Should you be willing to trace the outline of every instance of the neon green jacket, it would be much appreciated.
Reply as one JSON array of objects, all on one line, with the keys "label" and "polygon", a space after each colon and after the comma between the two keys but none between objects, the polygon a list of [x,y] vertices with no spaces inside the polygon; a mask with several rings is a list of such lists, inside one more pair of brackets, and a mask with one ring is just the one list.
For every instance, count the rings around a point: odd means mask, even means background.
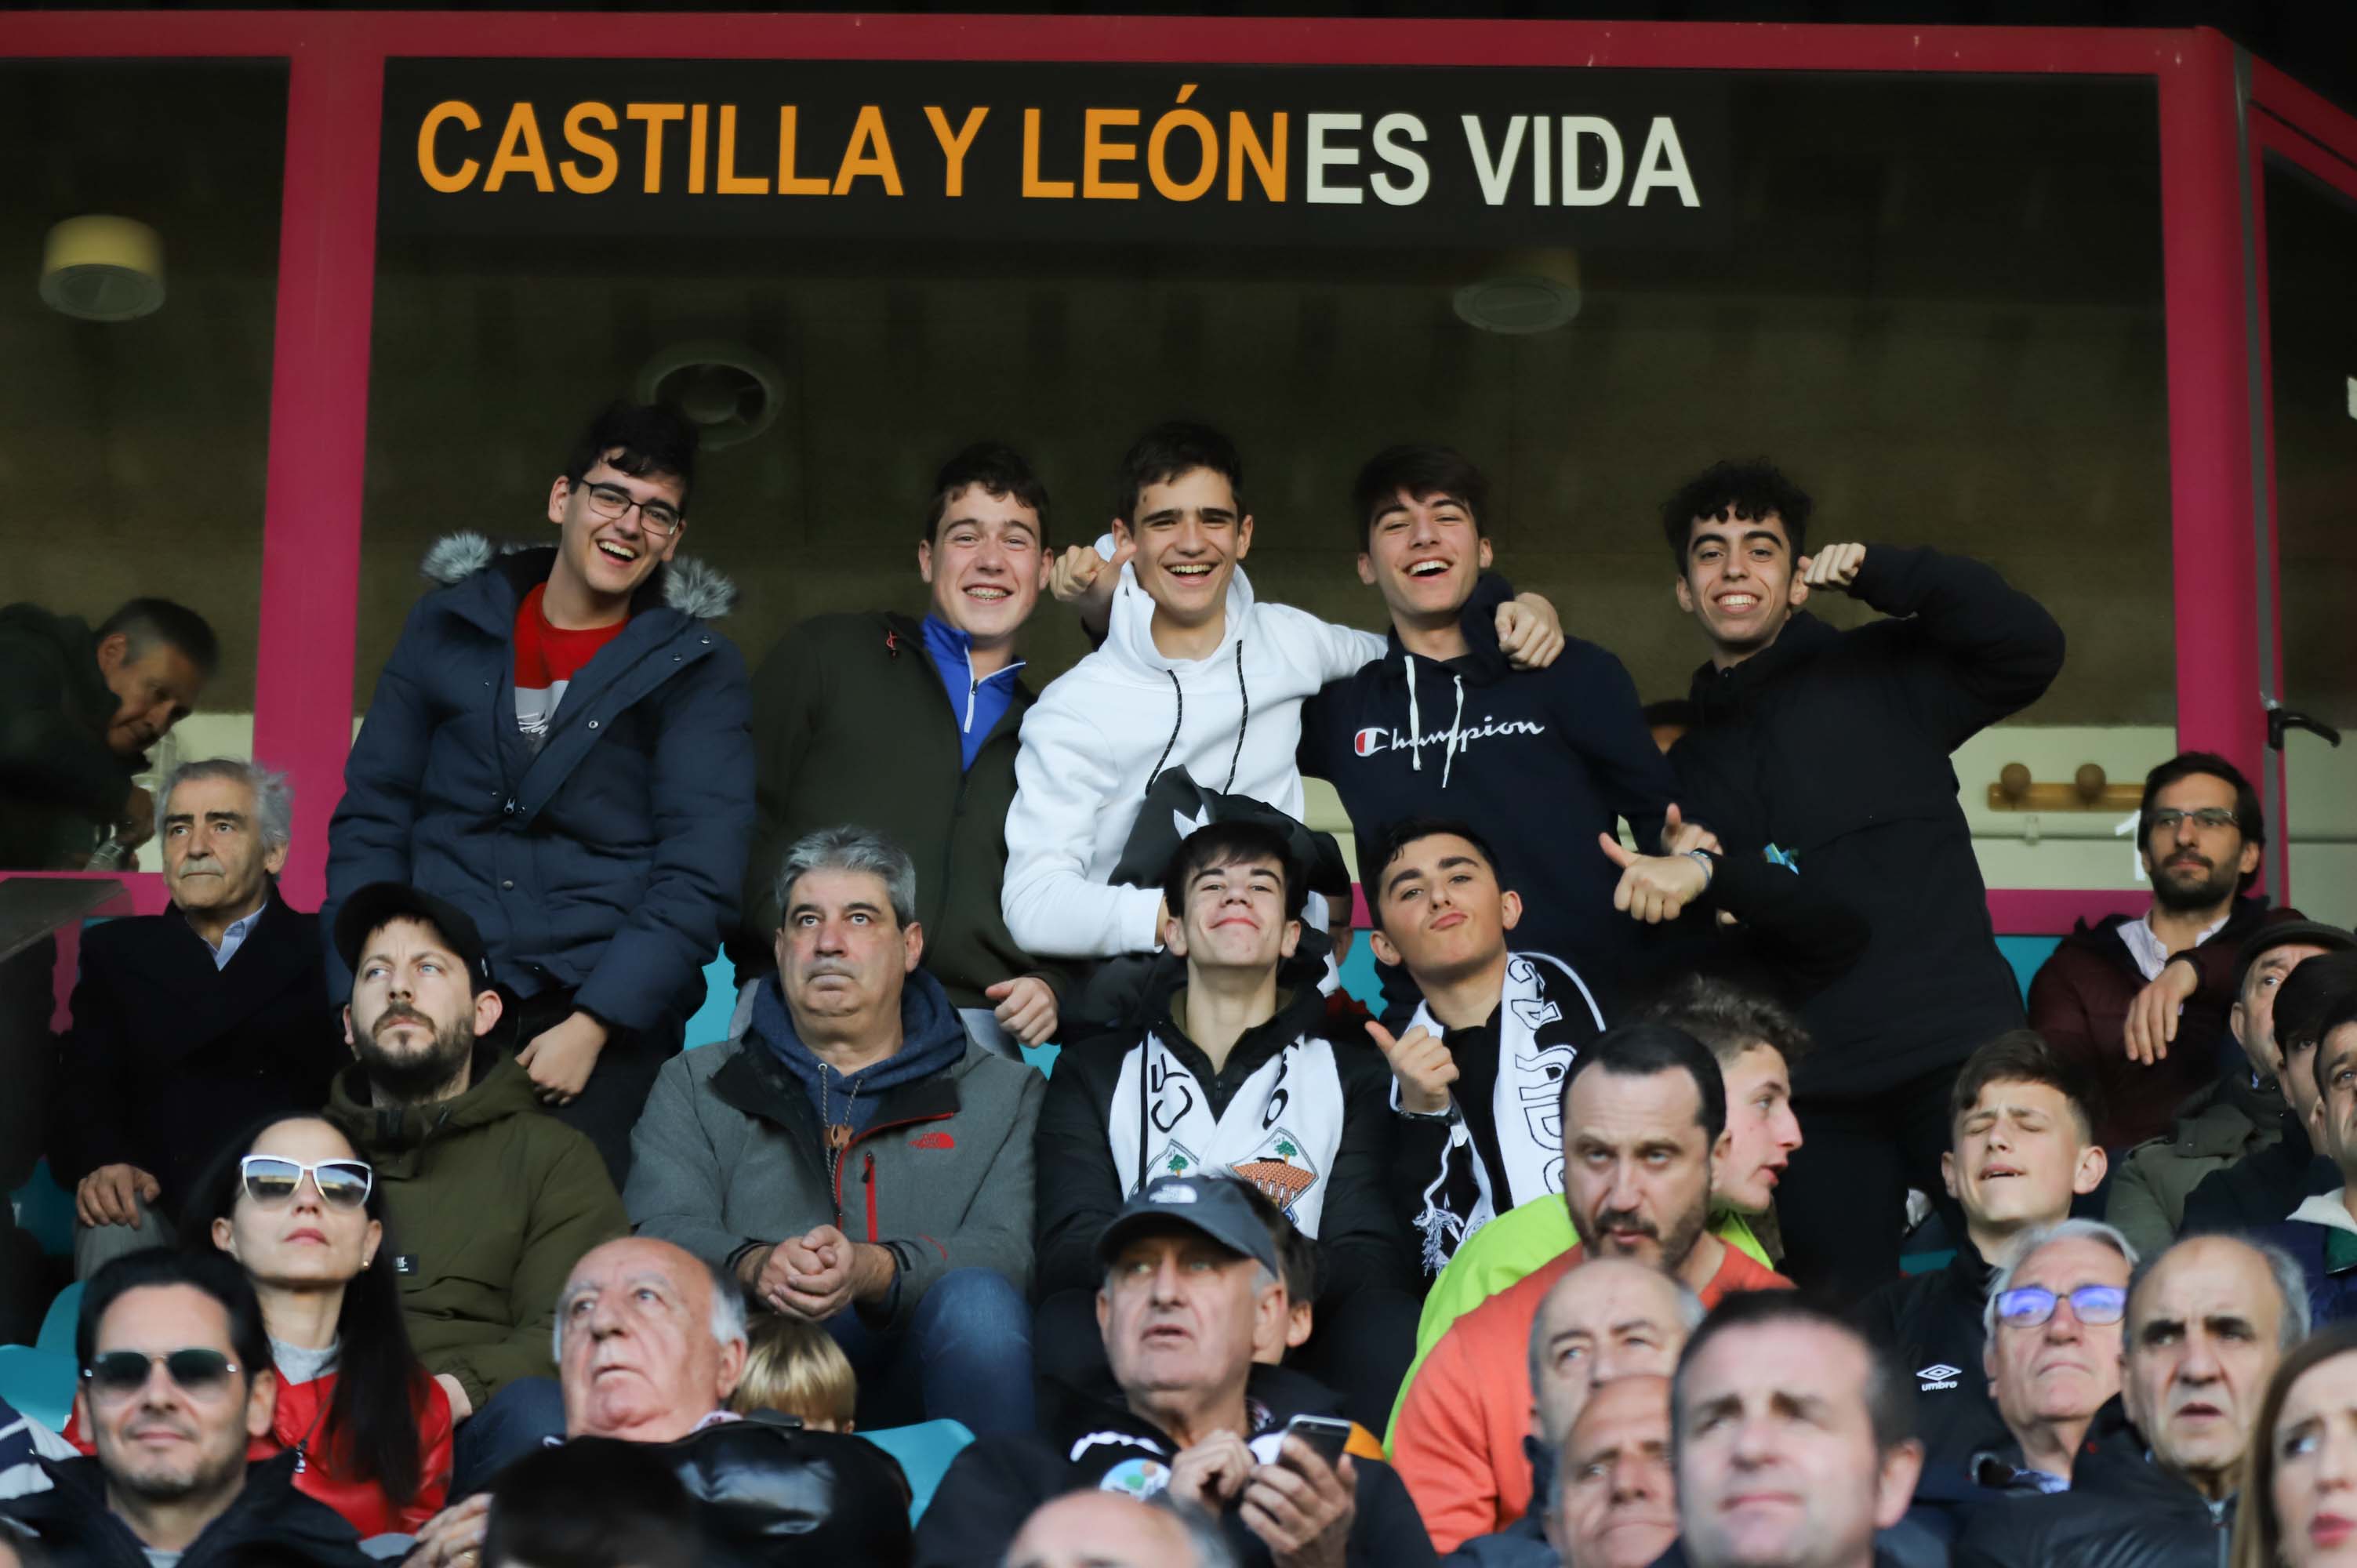
[{"label": "neon green jacket", "polygon": [[[1482,1226],[1458,1248],[1427,1294],[1417,1326],[1415,1358],[1399,1391],[1384,1436],[1388,1451],[1406,1390],[1425,1359],[1456,1319],[1537,1270],[1581,1241],[1561,1194],[1547,1193],[1528,1200]],[[1713,1234],[1768,1268],[1774,1264],[1741,1214],[1724,1210],[1717,1218]]]}]

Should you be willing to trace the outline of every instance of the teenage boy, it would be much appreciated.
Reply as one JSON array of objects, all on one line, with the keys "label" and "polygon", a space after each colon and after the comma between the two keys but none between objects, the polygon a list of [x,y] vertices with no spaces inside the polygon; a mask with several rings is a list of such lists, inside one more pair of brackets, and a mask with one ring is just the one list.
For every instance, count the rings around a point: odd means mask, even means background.
[{"label": "teenage boy", "polygon": [[1006,867],[1006,820],[1015,794],[1018,730],[1036,696],[1023,680],[1015,644],[1046,583],[1047,488],[1013,447],[987,440],[962,449],[939,469],[916,563],[931,601],[921,621],[890,610],[816,616],[786,633],[753,678],[753,732],[758,765],[753,851],[744,871],[744,928],[730,946],[740,980],[769,973],[780,918],[775,886],[785,847],[823,828],[856,822],[902,847],[923,868],[917,915],[926,937],[923,965],[943,985],[975,1043],[1001,1057],[1055,1036],[1062,975],[1031,960],[1009,935],[998,899]]},{"label": "teenage boy", "polygon": [[[628,1170],[630,1127],[705,992],[703,971],[734,920],[752,811],[753,776],[746,670],[735,646],[706,623],[732,607],[735,590],[709,569],[673,558],[685,528],[697,434],[675,409],[615,404],[589,424],[548,493],[547,520],[560,531],[555,547],[498,553],[481,535],[457,534],[435,547],[425,570],[444,585],[416,606],[380,680],[347,765],[346,791],[331,822],[325,929],[353,889],[382,881],[411,884],[463,909],[483,932],[507,999],[514,1047],[543,1102],[591,1138],[618,1182]],[[331,968],[330,991],[350,978]]]},{"label": "teenage boy", "polygon": [[[1383,1418],[1411,1354],[1415,1307],[1390,1197],[1393,1133],[1388,1076],[1377,1053],[1325,1039],[1323,1000],[1313,985],[1281,986],[1279,970],[1301,940],[1306,828],[1277,825],[1272,811],[1263,820],[1218,821],[1186,838],[1167,874],[1164,942],[1185,967],[1183,984],[1162,998],[1146,1027],[1070,1047],[1059,1060],[1039,1114],[1036,1163],[1039,1273],[1042,1304],[1041,1362],[1089,1348],[1074,1328],[1097,1271],[1095,1240],[1125,1200],[1156,1176],[1228,1170],[1265,1190],[1303,1234],[1317,1239],[1326,1277],[1304,1369],[1341,1391],[1351,1416],[1371,1426]],[[1069,1381],[1094,1370],[1078,1362],[1056,1369]]]},{"label": "teenage boy", "polygon": [[[1162,906],[1156,877],[1176,843],[1175,823],[1140,811],[1150,786],[1168,769],[1182,769],[1199,787],[1265,801],[1297,821],[1305,810],[1297,757],[1303,700],[1383,653],[1384,641],[1370,633],[1329,625],[1290,607],[1257,602],[1241,564],[1254,539],[1239,454],[1226,435],[1200,424],[1168,424],[1141,435],[1119,465],[1110,553],[1076,546],[1050,577],[1058,596],[1078,599],[1085,621],[1105,620],[1105,643],[1048,687],[1024,720],[1016,797],[1006,824],[1008,856],[1002,907],[1015,940],[1032,954],[1103,959],[1152,951],[1161,939]],[[1519,662],[1546,663],[1562,646],[1553,609],[1526,595],[1491,614],[1498,642]],[[1308,907],[1311,929],[1326,929],[1322,899]]]},{"label": "teenage boy", "polygon": [[[2018,983],[1997,949],[1949,753],[1975,733],[2033,703],[2061,670],[2064,638],[2049,613],[1984,564],[1924,550],[1846,542],[1806,553],[1811,498],[1766,463],[1719,464],[1680,489],[1662,508],[1679,607],[1695,618],[1712,650],[1692,683],[1695,725],[1670,753],[1686,813],[1710,825],[1732,855],[1771,851],[1870,923],[1867,950],[1804,1009],[1817,1048],[1796,1086],[1810,1148],[1793,1165],[1779,1199],[1794,1276],[1854,1298],[1896,1273],[1907,1189],[1938,1190],[1948,1090],[1960,1061],[1977,1046],[2024,1021]],[[1845,591],[1886,618],[1843,631],[1802,609],[1815,590]]]},{"label": "teenage boy", "polygon": [[1953,1146],[1941,1164],[1948,1192],[1963,1208],[1965,1232],[1947,1267],[1893,1281],[1859,1304],[1859,1326],[1905,1364],[1917,1384],[1917,1425],[1931,1464],[1945,1473],[1969,1470],[1975,1454],[2004,1443],[2007,1432],[1982,1369],[1987,1340],[1986,1307],[1992,1279],[2010,1261],[2017,1238],[2068,1219],[2073,1198],[2094,1191],[2107,1169],[2081,1071],[2032,1031],[2017,1029],[1988,1042],[1967,1059],[1952,1090]]},{"label": "teenage boy", "polygon": [[2167,1131],[2180,1104],[2213,1087],[2236,996],[2238,952],[2262,928],[2302,919],[2294,908],[2270,908],[2266,897],[2251,895],[2266,841],[2264,814],[2256,792],[2232,762],[2209,752],[2188,752],[2158,765],[2147,777],[2138,818],[2142,864],[2152,889],[2152,904],[2139,918],[2114,914],[2091,928],[2083,921],[2040,968],[2028,991],[2029,1021],[2056,1049],[2079,1059],[2106,1110],[2097,1135],[2108,1150],[2123,1151]]},{"label": "teenage boy", "polygon": [[[1590,642],[1566,638],[1563,654],[1543,671],[1511,668],[1484,609],[1502,599],[1484,525],[1488,487],[1480,471],[1459,452],[1430,445],[1390,446],[1361,467],[1352,492],[1352,531],[1360,580],[1379,590],[1392,621],[1380,658],[1327,686],[1304,706],[1300,770],[1334,784],[1361,844],[1405,818],[1442,816],[1482,822],[1503,856],[1500,874],[1524,899],[1520,942],[1591,974],[1612,974],[1641,945],[1641,934],[1611,907],[1620,870],[1598,846],[1625,816],[1641,845],[1656,843],[1672,804],[1675,780],[1648,731],[1631,679],[1614,654]],[[1401,1016],[1415,1006],[1394,959],[1382,966],[1388,1014]]]}]

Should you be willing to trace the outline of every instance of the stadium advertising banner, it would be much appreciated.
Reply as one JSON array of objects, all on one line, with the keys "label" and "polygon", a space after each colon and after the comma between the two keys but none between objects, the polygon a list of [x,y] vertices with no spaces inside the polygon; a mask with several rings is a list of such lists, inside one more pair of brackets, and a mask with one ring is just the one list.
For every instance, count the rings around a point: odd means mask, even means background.
[{"label": "stadium advertising banner", "polygon": [[1730,213],[1727,91],[1718,77],[1653,71],[935,62],[395,59],[387,65],[381,195],[383,223],[393,233],[931,237],[1194,243],[1687,246],[1722,241]]}]

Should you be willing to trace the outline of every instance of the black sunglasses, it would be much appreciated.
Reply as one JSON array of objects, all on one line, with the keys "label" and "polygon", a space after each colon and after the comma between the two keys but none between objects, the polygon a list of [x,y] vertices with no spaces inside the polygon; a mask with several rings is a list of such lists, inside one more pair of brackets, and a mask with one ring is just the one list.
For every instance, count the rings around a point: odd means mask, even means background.
[{"label": "black sunglasses", "polygon": [[162,1364],[172,1382],[185,1391],[202,1394],[219,1391],[239,1369],[224,1352],[210,1348],[186,1348],[161,1355],[124,1349],[96,1355],[81,1374],[97,1398],[122,1399],[145,1389],[154,1365]]},{"label": "black sunglasses", "polygon": [[305,1175],[309,1173],[324,1203],[343,1209],[357,1209],[365,1203],[374,1185],[372,1168],[364,1161],[335,1159],[308,1164],[280,1156],[250,1155],[240,1159],[240,1168],[245,1191],[259,1206],[275,1206],[292,1200]]}]

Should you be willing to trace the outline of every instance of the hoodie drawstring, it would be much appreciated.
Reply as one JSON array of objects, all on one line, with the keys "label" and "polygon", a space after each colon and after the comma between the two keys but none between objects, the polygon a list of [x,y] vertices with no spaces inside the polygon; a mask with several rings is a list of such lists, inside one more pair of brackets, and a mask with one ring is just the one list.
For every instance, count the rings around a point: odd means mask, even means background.
[{"label": "hoodie drawstring", "polygon": [[[1249,693],[1244,676],[1244,641],[1240,638],[1236,645],[1235,660],[1241,711],[1237,738],[1222,793],[1232,793],[1240,765],[1241,754],[1249,727]],[[1173,726],[1164,748],[1146,781],[1146,792],[1150,792],[1154,781],[1158,779],[1182,729],[1184,703],[1183,688],[1175,671],[1165,670],[1173,686],[1176,709]]]},{"label": "hoodie drawstring", "polygon": [[1236,745],[1232,756],[1230,770],[1222,792],[1232,793],[1241,757],[1241,753],[1249,726],[1249,695],[1244,678],[1243,660],[1244,649],[1243,639],[1240,637],[1237,640],[1235,664],[1242,709]]},{"label": "hoodie drawstring", "polygon": [[1454,677],[1456,694],[1455,709],[1444,757],[1443,789],[1448,787],[1455,751],[1460,747],[1461,720],[1464,703],[1463,678],[1459,675]]},{"label": "hoodie drawstring", "polygon": [[[1421,751],[1420,704],[1418,700],[1416,673],[1414,655],[1403,652],[1403,660],[1406,674],[1412,770],[1421,771]],[[1461,745],[1461,722],[1464,702],[1463,677],[1455,674],[1455,708],[1444,754],[1443,789],[1448,787],[1455,752]]]},{"label": "hoodie drawstring", "polygon": [[1173,726],[1163,751],[1148,775],[1143,793],[1149,796],[1154,782],[1159,776],[1178,737],[1183,723],[1183,690],[1175,671],[1166,670],[1166,674],[1173,684],[1176,711]]},{"label": "hoodie drawstring", "polygon": [[1412,654],[1404,653],[1403,658],[1406,677],[1410,729],[1410,746],[1413,770],[1421,771],[1421,746],[1420,715],[1415,660]]}]

